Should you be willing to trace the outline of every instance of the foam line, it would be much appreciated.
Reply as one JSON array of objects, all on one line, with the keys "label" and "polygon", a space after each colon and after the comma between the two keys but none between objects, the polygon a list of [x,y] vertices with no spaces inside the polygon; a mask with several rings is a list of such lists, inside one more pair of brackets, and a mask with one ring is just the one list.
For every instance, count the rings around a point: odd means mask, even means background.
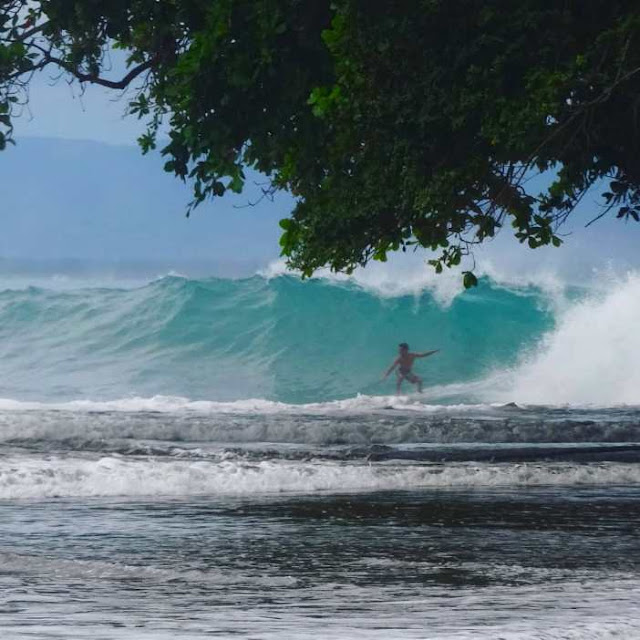
[{"label": "foam line", "polygon": [[507,464],[461,464],[437,465],[351,464],[323,462],[262,461],[254,463],[238,460],[229,460],[220,462],[141,459],[130,460],[112,456],[95,459],[53,456],[47,459],[22,457],[5,459],[0,470],[0,499],[39,499],[56,497],[135,496],[251,495],[272,493],[359,492],[445,488],[481,488],[512,487],[640,484],[640,468],[633,464],[604,463],[585,465],[566,463]]}]

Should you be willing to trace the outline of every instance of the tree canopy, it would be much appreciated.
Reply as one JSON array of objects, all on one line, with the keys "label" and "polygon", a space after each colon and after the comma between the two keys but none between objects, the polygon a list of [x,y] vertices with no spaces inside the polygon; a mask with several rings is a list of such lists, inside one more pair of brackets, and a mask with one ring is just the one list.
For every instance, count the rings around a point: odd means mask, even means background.
[{"label": "tree canopy", "polygon": [[[636,0],[410,0],[110,0],[0,1],[0,148],[12,139],[12,123],[27,100],[30,81],[42,68],[83,83],[94,83],[127,93],[130,113],[148,122],[148,131],[138,140],[145,153],[161,142],[166,170],[193,184],[193,205],[229,191],[242,192],[247,166],[269,175],[272,189],[287,189],[298,198],[291,218],[282,221],[282,249],[290,264],[307,275],[323,265],[345,272],[392,252],[421,246],[436,251],[435,270],[458,264],[471,248],[510,224],[518,240],[530,247],[561,243],[559,227],[593,185],[605,185],[600,216],[611,211],[620,218],[640,220],[640,11]],[[552,171],[555,177],[544,193],[529,193],[525,182],[534,172]],[[109,68],[110,51],[123,50],[128,66],[122,77],[113,78]],[[464,273],[466,286],[476,283],[472,271]]]}]

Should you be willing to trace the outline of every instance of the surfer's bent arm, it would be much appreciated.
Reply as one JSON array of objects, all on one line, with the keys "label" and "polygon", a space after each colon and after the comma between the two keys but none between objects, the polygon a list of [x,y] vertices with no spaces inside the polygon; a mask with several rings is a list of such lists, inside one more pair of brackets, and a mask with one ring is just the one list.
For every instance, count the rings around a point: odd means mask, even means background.
[{"label": "surfer's bent arm", "polygon": [[396,367],[399,363],[399,358],[397,358],[393,363],[386,371],[384,374],[383,378],[387,378],[389,375]]},{"label": "surfer's bent arm", "polygon": [[420,358],[427,357],[439,352],[439,348],[438,350],[434,350],[420,353],[414,353],[415,357]]}]

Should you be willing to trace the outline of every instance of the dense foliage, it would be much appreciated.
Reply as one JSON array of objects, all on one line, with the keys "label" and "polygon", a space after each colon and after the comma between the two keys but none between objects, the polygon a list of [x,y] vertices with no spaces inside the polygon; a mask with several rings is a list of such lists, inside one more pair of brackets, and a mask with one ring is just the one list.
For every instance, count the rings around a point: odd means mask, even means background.
[{"label": "dense foliage", "polygon": [[[194,183],[194,205],[209,197],[243,189],[245,167],[254,167],[270,176],[272,188],[288,188],[299,200],[291,218],[283,221],[282,249],[292,265],[308,274],[322,265],[345,271],[373,259],[385,260],[387,252],[419,245],[439,251],[434,268],[458,264],[474,243],[482,242],[509,221],[520,241],[532,247],[561,243],[557,229],[591,186],[606,184],[601,214],[613,209],[620,218],[640,219],[640,11],[636,0],[398,0],[392,3],[363,0],[49,0],[0,3],[0,147],[11,139],[11,119],[25,102],[32,74],[47,66],[75,79],[129,91],[131,112],[149,122],[149,131],[139,140],[145,152],[168,130],[170,139],[162,148],[167,170]],[[552,170],[557,177],[544,194],[528,193],[525,181],[533,172]],[[109,77],[109,50],[124,49],[129,65],[122,78]],[[474,274],[466,273],[465,284],[474,284]]]}]

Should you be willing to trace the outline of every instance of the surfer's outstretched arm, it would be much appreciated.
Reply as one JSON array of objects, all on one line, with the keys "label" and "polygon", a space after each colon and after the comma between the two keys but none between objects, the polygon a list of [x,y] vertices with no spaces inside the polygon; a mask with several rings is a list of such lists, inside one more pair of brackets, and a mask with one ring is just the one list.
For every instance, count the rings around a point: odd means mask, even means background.
[{"label": "surfer's outstretched arm", "polygon": [[386,371],[383,376],[383,379],[386,379],[399,363],[399,359],[398,357]]},{"label": "surfer's outstretched arm", "polygon": [[414,353],[415,357],[420,358],[427,357],[432,355],[440,351],[441,350],[437,349],[435,350],[419,353]]}]

